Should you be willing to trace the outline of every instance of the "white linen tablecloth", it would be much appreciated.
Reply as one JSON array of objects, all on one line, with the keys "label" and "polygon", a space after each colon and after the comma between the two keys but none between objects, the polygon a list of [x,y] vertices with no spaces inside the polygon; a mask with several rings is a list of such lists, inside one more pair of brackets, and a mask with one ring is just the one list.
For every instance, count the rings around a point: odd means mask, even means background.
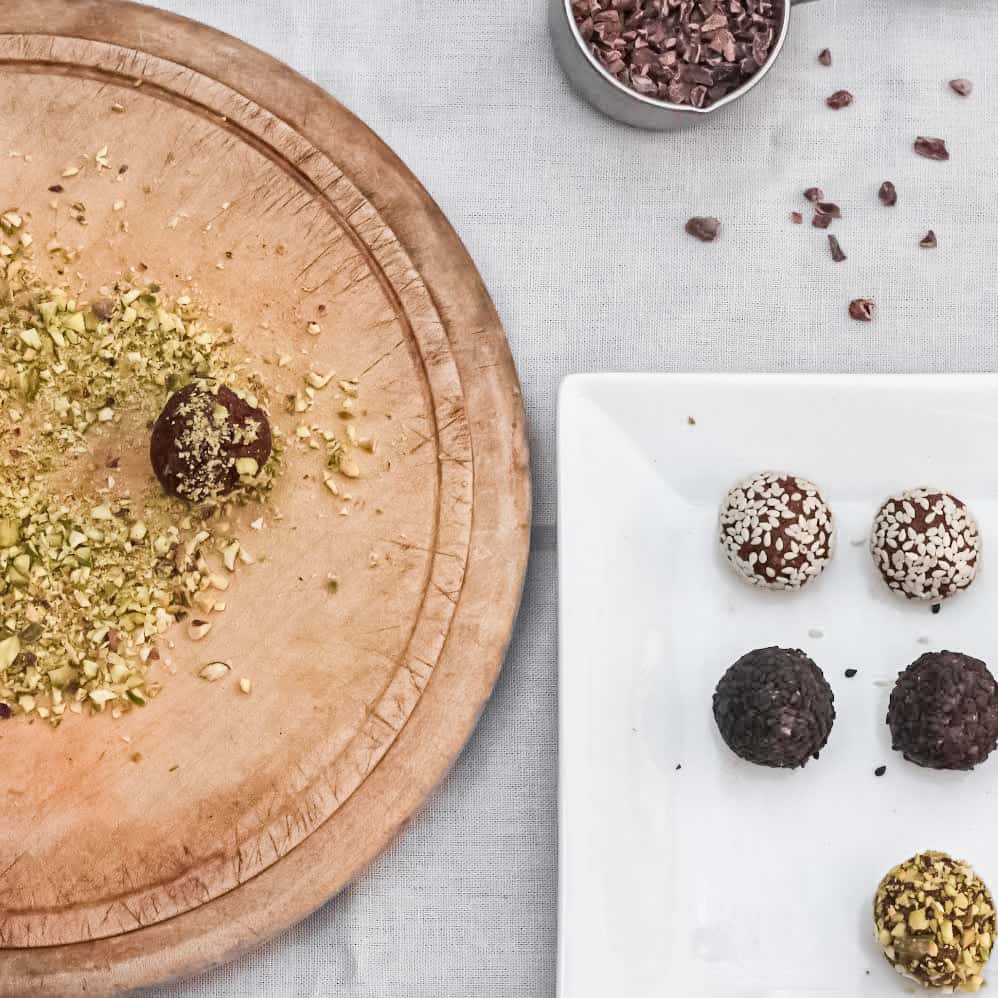
[{"label": "white linen tablecloth", "polygon": [[[160,6],[231,32],[294,66],[352,108],[398,152],[436,198],[470,249],[496,301],[518,363],[530,417],[536,496],[535,550],[518,628],[495,697],[456,769],[397,843],[353,886],[293,930],[232,965],[147,993],[156,996],[335,996],[357,998],[551,998],[556,987],[557,772],[555,408],[560,378],[581,370],[866,371],[958,371],[995,369],[998,123],[995,46],[998,5],[988,0],[823,0],[794,10],[791,36],[776,68],[754,93],[708,124],[682,134],[642,134],[604,119],[571,94],[552,55],[545,26],[546,0],[362,0],[159,0]],[[849,260],[832,263],[825,233],[811,227],[801,191],[815,184],[842,207],[844,218],[832,226]],[[690,215],[717,215],[724,226],[716,244],[701,245],[682,231]],[[953,158],[945,164],[918,158],[911,149],[917,135],[946,137]],[[871,325],[848,320],[846,306],[855,297],[874,298],[879,310]],[[823,99],[841,87],[856,94],[853,106],[835,113]],[[882,208],[876,190],[888,178],[898,186],[898,207]],[[953,76],[974,80],[974,94],[962,100],[945,86]],[[929,227],[938,235],[938,250],[917,247]],[[815,59],[825,45],[834,53],[831,69]],[[803,227],[788,221],[794,208],[806,212]]]}]

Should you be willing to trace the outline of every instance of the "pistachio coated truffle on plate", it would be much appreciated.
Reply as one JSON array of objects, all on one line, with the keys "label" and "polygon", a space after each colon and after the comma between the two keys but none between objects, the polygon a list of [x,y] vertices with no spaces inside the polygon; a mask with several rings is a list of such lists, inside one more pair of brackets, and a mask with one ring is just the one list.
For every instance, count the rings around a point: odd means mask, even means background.
[{"label": "pistachio coated truffle on plate", "polygon": [[975,993],[984,985],[982,971],[991,954],[995,931],[995,910],[990,890],[967,863],[955,860],[943,852],[927,851],[902,862],[887,873],[878,887],[874,902],[874,920],[876,937],[887,960],[903,976],[939,993]]},{"label": "pistachio coated truffle on plate", "polygon": [[242,480],[251,479],[261,471],[272,451],[272,433],[267,413],[227,387],[197,380],[176,391],[168,400],[153,427],[150,449],[150,457],[154,472],[168,494],[199,504],[234,492]]},{"label": "pistachio coated truffle on plate", "polygon": [[816,758],[828,739],[835,718],[834,695],[818,666],[802,651],[769,647],[749,652],[732,665],[718,683],[713,699],[714,717],[723,740],[735,754],[749,762],[776,768],[803,767],[810,758]]},{"label": "pistachio coated truffle on plate", "polygon": [[871,553],[876,567],[891,590],[910,599],[939,603],[969,587],[977,576],[981,555],[981,538],[976,520],[963,501],[949,493],[925,488],[918,488],[891,497],[884,502],[874,520],[871,542]]},{"label": "pistachio coated truffle on plate", "polygon": [[739,576],[752,585],[774,590],[797,590],[808,584],[823,571],[832,554],[833,532],[832,513],[814,483],[795,475],[779,472],[761,472],[739,483],[727,495],[720,511],[719,534],[722,550]]},{"label": "pistachio coated truffle on plate", "polygon": [[887,720],[892,735],[893,749],[901,751],[906,759],[928,769],[969,770],[986,759],[998,743],[998,685],[983,661],[959,653],[942,651],[925,653],[899,674],[890,698]]}]

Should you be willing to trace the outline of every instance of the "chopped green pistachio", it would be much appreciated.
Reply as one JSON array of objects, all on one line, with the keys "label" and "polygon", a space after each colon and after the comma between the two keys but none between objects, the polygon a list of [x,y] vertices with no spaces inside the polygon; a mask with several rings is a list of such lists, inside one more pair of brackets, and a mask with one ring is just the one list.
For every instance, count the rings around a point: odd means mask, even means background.
[{"label": "chopped green pistachio", "polygon": [[5,670],[9,668],[20,653],[21,647],[20,639],[16,635],[12,635],[0,640],[0,669]]}]

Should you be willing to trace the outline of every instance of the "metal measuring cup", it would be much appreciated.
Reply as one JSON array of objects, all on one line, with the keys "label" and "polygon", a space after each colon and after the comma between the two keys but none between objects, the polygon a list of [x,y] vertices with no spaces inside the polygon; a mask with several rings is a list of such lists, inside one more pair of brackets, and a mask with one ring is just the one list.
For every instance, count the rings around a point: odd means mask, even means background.
[{"label": "metal measuring cup", "polygon": [[701,108],[677,104],[638,93],[613,77],[594,55],[580,33],[571,9],[571,0],[549,0],[549,25],[556,55],[571,85],[588,102],[608,116],[629,125],[650,130],[672,130],[692,125],[721,110],[753,89],[768,72],[781,52],[788,33],[792,7],[812,0],[784,0],[781,28],[765,64],[745,83],[710,105]]}]

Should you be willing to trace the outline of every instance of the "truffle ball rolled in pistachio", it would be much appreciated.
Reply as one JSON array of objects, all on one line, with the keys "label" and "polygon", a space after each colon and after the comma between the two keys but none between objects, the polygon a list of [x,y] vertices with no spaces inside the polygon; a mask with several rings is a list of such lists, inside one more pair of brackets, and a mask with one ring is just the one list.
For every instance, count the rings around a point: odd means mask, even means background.
[{"label": "truffle ball rolled in pistachio", "polygon": [[818,666],[801,651],[770,647],[749,652],[732,665],[719,682],[713,698],[713,714],[722,738],[731,750],[746,761],[770,767],[793,768],[804,766],[810,757],[816,758],[828,739],[835,718],[834,695]]},{"label": "truffle ball rolled in pistachio", "polygon": [[982,971],[991,954],[995,931],[995,907],[990,891],[968,864],[936,851],[927,851],[902,862],[888,872],[879,885],[874,900],[874,927],[877,940],[888,962],[903,976],[939,993],[971,993],[979,991],[984,985]]},{"label": "truffle ball rolled in pistachio", "polygon": [[166,493],[196,503],[204,502],[227,495],[238,487],[242,479],[255,476],[265,465],[271,454],[272,434],[267,414],[226,387],[198,380],[175,392],[168,400],[153,427],[150,448],[151,462],[156,475]]},{"label": "truffle ball rolled in pistachio", "polygon": [[998,743],[998,685],[984,662],[963,654],[943,651],[924,654],[899,674],[890,698],[887,721],[892,736],[893,748],[901,751],[906,759],[926,768],[968,771],[986,759]]}]

